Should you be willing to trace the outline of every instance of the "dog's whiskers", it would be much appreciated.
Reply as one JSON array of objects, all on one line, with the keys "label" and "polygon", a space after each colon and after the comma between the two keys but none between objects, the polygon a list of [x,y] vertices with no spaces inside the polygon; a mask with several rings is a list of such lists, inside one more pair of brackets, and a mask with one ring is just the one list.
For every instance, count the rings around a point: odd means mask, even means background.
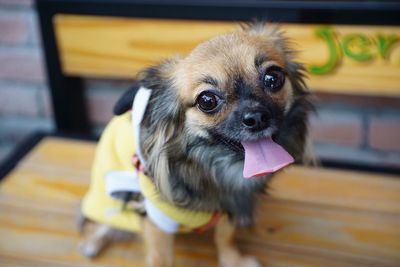
[{"label": "dog's whiskers", "polygon": [[220,141],[226,145],[226,146],[235,151],[238,152],[244,153],[244,149],[240,142],[239,142],[232,140],[220,135],[220,134],[213,132],[212,135],[216,140]]}]

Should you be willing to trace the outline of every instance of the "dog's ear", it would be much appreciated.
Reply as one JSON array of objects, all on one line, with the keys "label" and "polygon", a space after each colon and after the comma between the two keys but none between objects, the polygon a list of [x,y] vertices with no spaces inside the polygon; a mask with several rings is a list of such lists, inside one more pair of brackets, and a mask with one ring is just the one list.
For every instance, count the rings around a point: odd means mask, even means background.
[{"label": "dog's ear", "polygon": [[126,91],[122,95],[114,106],[113,111],[114,115],[120,115],[126,112],[132,108],[133,101],[138,91],[141,86],[152,90],[163,89],[167,83],[170,83],[168,75],[168,72],[175,63],[176,65],[176,60],[169,60],[161,63],[161,64],[147,68],[142,71],[138,73],[136,80],[132,86]]},{"label": "dog's ear", "polygon": [[264,22],[262,21],[257,21],[242,25],[242,30],[249,32],[247,33],[258,35],[273,43],[274,47],[279,50],[280,54],[284,56],[287,67],[288,76],[292,84],[293,90],[296,95],[302,95],[310,93],[305,83],[306,73],[306,69],[303,64],[302,64],[297,61],[296,62],[297,50],[293,48],[296,46],[291,41],[285,34],[285,33],[278,25]]},{"label": "dog's ear", "polygon": [[132,108],[133,101],[135,97],[138,90],[139,90],[140,86],[138,82],[136,82],[126,91],[125,91],[114,106],[113,111],[114,115],[120,115],[126,112]]},{"label": "dog's ear", "polygon": [[173,81],[173,74],[176,61],[171,60],[163,62],[159,65],[146,69],[139,74],[141,86],[148,88],[152,90],[152,94],[147,107],[142,124],[142,133],[141,140],[142,150],[146,159],[146,168],[154,178],[157,187],[164,197],[170,201],[173,201],[171,180],[170,165],[169,159],[177,150],[181,149],[181,138],[185,138],[183,129],[184,121],[184,113],[182,105],[179,99],[178,91]]}]

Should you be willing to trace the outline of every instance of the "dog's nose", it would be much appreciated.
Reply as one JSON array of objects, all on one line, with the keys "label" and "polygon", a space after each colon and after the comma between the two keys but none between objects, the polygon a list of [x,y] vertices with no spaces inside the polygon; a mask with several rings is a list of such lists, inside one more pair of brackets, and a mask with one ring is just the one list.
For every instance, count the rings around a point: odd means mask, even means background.
[{"label": "dog's nose", "polygon": [[255,112],[248,112],[243,115],[242,124],[248,129],[254,131],[260,131],[266,129],[269,125],[269,115],[265,112],[257,111]]}]

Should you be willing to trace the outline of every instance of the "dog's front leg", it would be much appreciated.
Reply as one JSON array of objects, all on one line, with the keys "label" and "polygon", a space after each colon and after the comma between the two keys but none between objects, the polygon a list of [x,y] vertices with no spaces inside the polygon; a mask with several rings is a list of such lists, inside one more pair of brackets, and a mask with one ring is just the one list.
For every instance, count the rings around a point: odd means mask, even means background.
[{"label": "dog's front leg", "polygon": [[218,251],[219,262],[221,267],[261,267],[261,265],[255,258],[241,255],[234,243],[234,238],[235,228],[232,223],[229,222],[227,216],[221,217],[221,219],[216,228],[215,235],[215,241]]},{"label": "dog's front leg", "polygon": [[159,229],[148,217],[143,219],[143,237],[145,242],[146,254],[146,267],[172,267],[174,263],[174,250],[173,246],[174,241],[174,237],[172,234],[168,234]]}]

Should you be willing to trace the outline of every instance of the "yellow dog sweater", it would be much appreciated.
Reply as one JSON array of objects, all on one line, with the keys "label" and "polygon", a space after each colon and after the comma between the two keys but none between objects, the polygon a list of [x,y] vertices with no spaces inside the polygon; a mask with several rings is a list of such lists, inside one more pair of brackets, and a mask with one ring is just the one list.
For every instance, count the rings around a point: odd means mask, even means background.
[{"label": "yellow dog sweater", "polygon": [[122,191],[135,192],[141,192],[145,199],[144,203],[147,216],[163,231],[173,233],[178,231],[185,232],[196,230],[200,231],[210,227],[218,221],[218,215],[213,213],[192,211],[175,206],[163,200],[151,179],[134,167],[131,160],[134,154],[140,154],[137,148],[137,142],[138,137],[134,128],[139,126],[149,98],[152,91],[141,88],[135,98],[134,109],[139,115],[128,112],[122,115],[113,118],[104,131],[98,145],[92,169],[91,184],[89,190],[82,201],[82,212],[89,219],[121,229],[134,232],[141,231],[141,215],[135,212],[122,209],[123,201],[112,197],[114,192]]}]

